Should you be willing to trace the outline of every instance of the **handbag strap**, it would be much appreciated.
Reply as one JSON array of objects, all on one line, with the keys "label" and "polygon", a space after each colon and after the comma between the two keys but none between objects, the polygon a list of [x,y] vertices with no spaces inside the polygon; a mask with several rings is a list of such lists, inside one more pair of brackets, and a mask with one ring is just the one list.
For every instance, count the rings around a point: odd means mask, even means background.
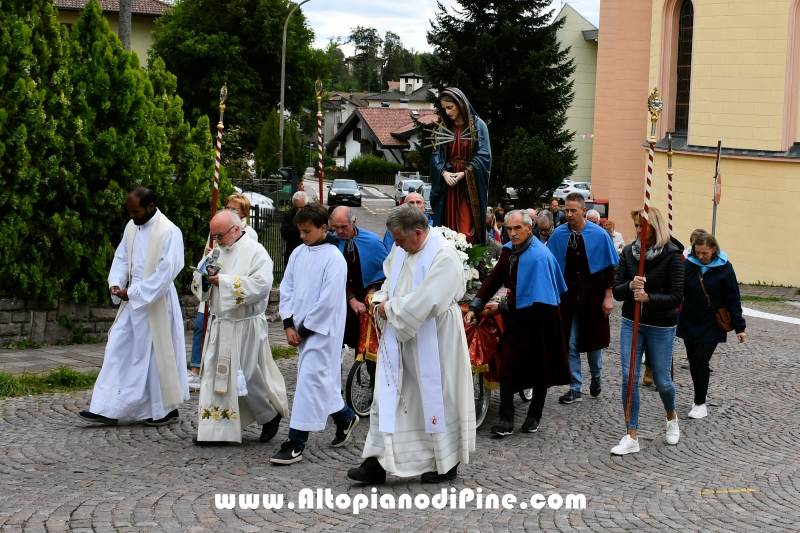
[{"label": "handbag strap", "polygon": [[713,305],[704,285],[703,277],[702,276],[700,272],[698,270],[697,274],[704,294],[709,306],[716,315],[717,312]]}]

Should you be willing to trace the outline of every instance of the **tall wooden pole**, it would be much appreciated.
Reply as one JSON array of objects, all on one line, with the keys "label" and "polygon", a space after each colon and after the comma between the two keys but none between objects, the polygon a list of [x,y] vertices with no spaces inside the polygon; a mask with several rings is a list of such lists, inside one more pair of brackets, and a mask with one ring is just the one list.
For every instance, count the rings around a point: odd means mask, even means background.
[{"label": "tall wooden pole", "polygon": [[[648,107],[651,117],[651,132],[648,140],[649,148],[643,216],[641,221],[642,227],[640,242],[640,255],[638,273],[640,277],[644,275],[647,236],[648,232],[649,213],[652,179],[652,170],[654,158],[654,148],[656,141],[656,124],[663,105],[656,87],[648,100]],[[634,320],[632,335],[632,342],[630,350],[630,358],[625,416],[626,425],[630,420],[630,414],[632,402],[633,387],[635,382],[636,354],[636,349],[638,337],[638,330],[641,314],[642,305],[635,305]]]},{"label": "tall wooden pole", "polygon": [[671,132],[668,132],[668,149],[667,153],[668,159],[668,168],[667,172],[668,180],[668,226],[670,237],[673,237],[673,174],[672,159],[673,155],[672,146],[672,136]]},{"label": "tall wooden pole", "polygon": [[317,116],[318,130],[318,139],[317,143],[318,153],[319,202],[320,205],[324,205],[323,184],[324,171],[323,158],[323,144],[322,121],[323,116],[321,110],[322,81],[318,78],[315,83],[315,89],[318,106]]},{"label": "tall wooden pole", "polygon": [[[218,200],[219,180],[221,153],[223,125],[223,119],[225,107],[225,103],[227,96],[227,88],[225,83],[220,92],[220,103],[219,107],[220,113],[220,118],[217,127],[216,157],[215,162],[215,169],[212,198],[211,213],[211,219],[216,215]],[[207,329],[209,310],[209,301],[205,300],[202,334],[202,340],[201,347],[204,343]],[[208,246],[213,247],[216,242],[211,239],[209,234]]]}]

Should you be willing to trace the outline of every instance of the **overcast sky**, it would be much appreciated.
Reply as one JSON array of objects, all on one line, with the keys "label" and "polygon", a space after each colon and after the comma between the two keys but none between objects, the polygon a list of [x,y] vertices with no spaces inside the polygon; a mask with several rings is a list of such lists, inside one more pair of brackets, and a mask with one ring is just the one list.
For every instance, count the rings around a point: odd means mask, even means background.
[{"label": "overcast sky", "polygon": [[[331,37],[341,37],[344,42],[352,29],[357,26],[372,27],[377,29],[382,38],[388,30],[400,36],[406,48],[413,48],[418,51],[431,51],[426,39],[426,32],[431,28],[429,20],[433,20],[437,5],[436,0],[312,0],[301,7],[316,37],[315,47],[324,48]],[[599,10],[600,0],[573,0],[567,2],[593,24],[599,26]],[[455,0],[441,0],[442,5],[449,8],[457,4]],[[552,3],[556,13],[561,9],[562,2],[556,0]],[[345,51],[349,56],[352,52],[352,48],[346,46]]]}]

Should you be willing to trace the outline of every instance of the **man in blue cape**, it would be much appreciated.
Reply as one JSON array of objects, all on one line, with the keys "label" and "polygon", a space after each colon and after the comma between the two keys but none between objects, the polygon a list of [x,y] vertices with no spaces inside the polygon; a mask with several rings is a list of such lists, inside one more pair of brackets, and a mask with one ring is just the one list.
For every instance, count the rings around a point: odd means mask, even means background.
[{"label": "man in blue cape", "polygon": [[439,113],[442,119],[434,135],[434,149],[432,153],[430,166],[431,192],[431,202],[434,213],[433,226],[445,226],[466,236],[467,241],[472,244],[486,244],[487,230],[485,218],[488,199],[488,191],[491,163],[491,150],[487,125],[479,117],[464,94],[458,88],[447,88],[439,94]]},{"label": "man in blue cape", "polygon": [[[425,215],[428,221],[429,225],[432,225],[432,217],[427,213],[425,213],[425,203],[424,198],[420,193],[414,192],[409,192],[407,195],[404,203],[418,207]],[[395,240],[392,238],[391,234],[387,229],[383,238],[383,242],[388,252],[389,250],[390,252]]]},{"label": "man in blue cape", "polygon": [[511,290],[508,298],[499,304],[488,308],[491,315],[502,313],[503,331],[499,342],[500,362],[500,423],[491,428],[491,433],[502,437],[513,433],[515,411],[513,399],[515,393],[529,388],[533,388],[533,395],[521,431],[528,433],[536,432],[539,426],[548,388],[555,385],[565,385],[571,382],[570,370],[559,308],[561,294],[567,291],[560,268],[549,250],[532,235],[533,220],[525,210],[515,210],[508,214],[506,221],[510,242],[504,245],[498,262],[471,303],[470,310],[465,317],[466,325],[472,325],[488,300],[505,284]]},{"label": "man in blue cape", "polygon": [[609,316],[613,308],[612,290],[615,280],[614,267],[619,263],[619,257],[608,233],[602,227],[586,222],[585,200],[580,193],[571,193],[566,197],[564,213],[568,222],[556,228],[546,244],[560,266],[568,288],[561,301],[561,317],[568,348],[572,382],[569,391],[558,399],[561,404],[569,404],[582,400],[582,379],[580,353],[586,352],[591,375],[590,393],[593,398],[601,393],[602,350],[610,344]]},{"label": "man in blue cape", "polygon": [[352,348],[358,348],[360,333],[360,316],[367,312],[365,301],[367,296],[380,288],[385,278],[383,271],[383,263],[388,254],[385,246],[376,234],[357,227],[355,214],[349,207],[339,206],[332,212],[330,218],[331,228],[340,239],[339,249],[343,254],[347,263],[347,315],[345,327],[344,343]]}]

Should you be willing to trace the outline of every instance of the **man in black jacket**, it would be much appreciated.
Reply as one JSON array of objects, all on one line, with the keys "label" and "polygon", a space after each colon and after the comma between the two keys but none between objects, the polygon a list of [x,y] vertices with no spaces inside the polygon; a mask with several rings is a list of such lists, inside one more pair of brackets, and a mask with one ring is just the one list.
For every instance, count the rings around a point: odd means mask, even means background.
[{"label": "man in black jacket", "polygon": [[284,268],[288,264],[289,258],[294,249],[303,244],[299,230],[294,223],[294,218],[298,211],[308,204],[308,197],[304,191],[297,191],[292,197],[292,201],[293,207],[283,214],[281,226],[281,236],[286,242],[284,256]]}]

